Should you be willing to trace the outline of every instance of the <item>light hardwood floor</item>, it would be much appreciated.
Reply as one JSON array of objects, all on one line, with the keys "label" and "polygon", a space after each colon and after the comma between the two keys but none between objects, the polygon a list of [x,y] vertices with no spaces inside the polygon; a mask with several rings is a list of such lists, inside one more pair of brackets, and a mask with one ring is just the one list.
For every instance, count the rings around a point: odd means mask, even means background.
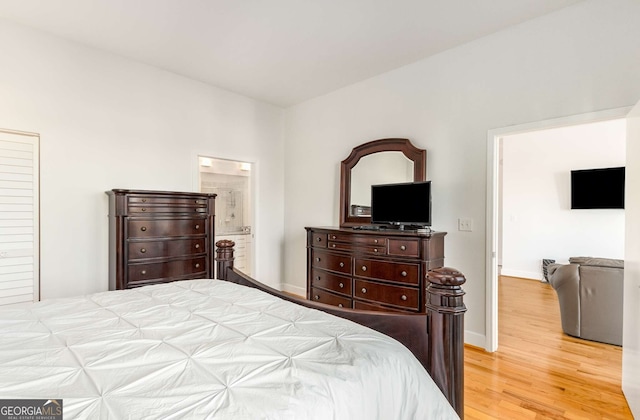
[{"label": "light hardwood floor", "polygon": [[550,285],[537,281],[505,277],[499,279],[499,350],[494,353],[488,353],[481,349],[465,346],[465,419],[633,419],[621,390],[621,364],[622,352],[620,347],[573,338],[562,333],[557,295]]}]

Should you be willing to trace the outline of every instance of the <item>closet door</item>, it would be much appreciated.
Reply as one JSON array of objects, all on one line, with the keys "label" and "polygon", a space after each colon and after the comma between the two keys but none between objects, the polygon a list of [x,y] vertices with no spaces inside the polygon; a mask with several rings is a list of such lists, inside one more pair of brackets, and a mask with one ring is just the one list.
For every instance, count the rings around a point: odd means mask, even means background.
[{"label": "closet door", "polygon": [[0,130],[0,306],[35,301],[39,300],[39,201],[39,137],[35,134]]}]

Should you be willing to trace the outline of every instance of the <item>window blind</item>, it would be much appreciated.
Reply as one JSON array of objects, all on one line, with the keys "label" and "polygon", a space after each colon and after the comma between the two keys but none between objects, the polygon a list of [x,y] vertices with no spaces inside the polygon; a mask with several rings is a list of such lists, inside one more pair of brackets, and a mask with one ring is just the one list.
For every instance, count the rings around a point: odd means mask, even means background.
[{"label": "window blind", "polygon": [[15,304],[39,300],[39,136],[34,134],[0,130],[0,305]]}]

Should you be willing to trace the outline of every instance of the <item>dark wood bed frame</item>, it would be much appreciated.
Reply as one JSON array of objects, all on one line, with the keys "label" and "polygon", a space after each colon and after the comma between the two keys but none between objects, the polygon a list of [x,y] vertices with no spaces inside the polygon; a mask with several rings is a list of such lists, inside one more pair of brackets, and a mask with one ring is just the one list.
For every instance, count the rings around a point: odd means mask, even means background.
[{"label": "dark wood bed frame", "polygon": [[408,314],[347,309],[315,302],[289,295],[261,283],[233,268],[234,241],[223,240],[216,243],[217,278],[246,286],[252,287],[300,305],[320,310],[361,324],[385,334],[399,341],[409,349],[423,365],[461,418],[463,418],[464,364],[464,314],[466,310],[463,300],[464,291],[461,286],[467,281],[460,272],[451,268],[440,268],[427,272],[426,307],[428,311],[424,314]]}]

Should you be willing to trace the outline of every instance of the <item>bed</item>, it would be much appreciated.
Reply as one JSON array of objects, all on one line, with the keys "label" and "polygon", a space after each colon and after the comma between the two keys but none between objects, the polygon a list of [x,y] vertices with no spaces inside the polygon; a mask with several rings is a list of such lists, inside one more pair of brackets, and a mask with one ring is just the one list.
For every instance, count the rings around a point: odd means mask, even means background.
[{"label": "bed", "polygon": [[218,266],[221,280],[190,280],[94,294],[83,297],[43,301],[21,308],[8,308],[0,311],[0,399],[63,399],[65,418],[125,418],[308,419],[374,419],[459,418],[453,407],[460,401],[447,394],[441,379],[431,380],[443,375],[455,380],[451,373],[426,371],[430,369],[451,369],[452,359],[434,364],[429,359],[442,356],[451,357],[440,343],[413,353],[389,336],[362,326],[373,319],[373,327],[384,331],[390,321],[408,328],[403,334],[412,336],[434,324],[423,316],[389,315],[352,311],[346,316],[355,322],[289,301],[297,298],[273,296],[280,294],[233,269],[232,245],[219,247]]}]

